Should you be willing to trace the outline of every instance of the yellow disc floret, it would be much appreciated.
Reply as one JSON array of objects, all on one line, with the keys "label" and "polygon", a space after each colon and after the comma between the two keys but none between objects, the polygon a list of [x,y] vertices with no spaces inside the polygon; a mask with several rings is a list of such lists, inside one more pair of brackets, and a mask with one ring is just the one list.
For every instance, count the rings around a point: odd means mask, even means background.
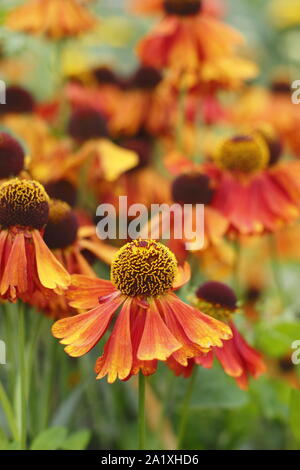
[{"label": "yellow disc floret", "polygon": [[254,135],[239,135],[222,141],[218,147],[214,157],[218,166],[225,170],[243,173],[247,174],[262,170],[267,167],[270,157],[270,153],[267,144],[262,137],[256,134]]},{"label": "yellow disc floret", "polygon": [[171,289],[177,273],[177,262],[173,253],[165,245],[153,240],[134,240],[121,248],[116,255],[111,267],[111,280],[117,288],[125,295],[132,297],[136,296],[155,297],[166,293]]},{"label": "yellow disc floret", "polygon": [[48,220],[49,210],[49,198],[45,190],[41,184],[35,181],[29,180],[21,180],[17,178],[3,183],[0,187],[0,225],[5,227],[16,226],[21,226],[40,229],[44,227]]},{"label": "yellow disc floret", "polygon": [[70,206],[65,202],[61,200],[57,199],[52,199],[50,200],[49,209],[49,222],[56,223],[57,223],[64,219],[71,210]]}]

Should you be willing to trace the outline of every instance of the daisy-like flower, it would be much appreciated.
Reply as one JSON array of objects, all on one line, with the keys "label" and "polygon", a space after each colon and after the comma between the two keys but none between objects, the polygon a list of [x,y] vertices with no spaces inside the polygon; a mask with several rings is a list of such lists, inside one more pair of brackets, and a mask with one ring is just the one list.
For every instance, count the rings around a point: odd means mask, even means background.
[{"label": "daisy-like flower", "polygon": [[230,223],[230,230],[243,235],[259,234],[265,231],[273,232],[282,226],[295,220],[299,215],[299,185],[296,174],[299,170],[299,162],[289,161],[277,163],[280,153],[276,147],[272,147],[268,139],[259,132],[254,132],[249,134],[242,134],[223,140],[219,145],[214,156],[214,163],[207,163],[205,170],[214,182],[215,191],[212,205],[224,215]]},{"label": "daisy-like flower", "polygon": [[170,127],[170,121],[176,108],[173,90],[163,81],[163,77],[160,71],[154,67],[144,65],[139,67],[130,79],[128,79],[126,85],[115,104],[115,109],[109,122],[110,129],[112,134],[118,136],[134,136],[144,129],[150,133],[155,135],[165,133]]},{"label": "daisy-like flower", "polygon": [[85,257],[86,250],[109,264],[111,263],[114,254],[116,250],[100,242],[96,236],[96,227],[92,225],[84,225],[80,226],[80,221],[75,211],[71,209],[67,203],[60,200],[55,200],[51,199],[49,203],[49,219],[44,232],[44,240],[47,245],[52,251],[60,262],[67,270],[71,274],[81,274],[89,276],[94,276],[96,275]]},{"label": "daisy-like flower", "polygon": [[124,172],[136,166],[138,162],[138,157],[135,152],[120,147],[109,140],[107,136],[107,128],[105,119],[103,115],[94,109],[90,108],[84,108],[82,109],[76,109],[71,116],[68,125],[68,130],[73,140],[63,139],[56,142],[48,142],[49,148],[45,148],[44,153],[38,157],[36,154],[30,163],[30,171],[33,176],[44,184],[55,183],[61,180],[67,180],[76,186],[78,185],[82,168],[85,167],[87,177],[91,186],[96,190],[99,188],[99,182],[108,181],[115,181]]},{"label": "daisy-like flower", "polygon": [[235,79],[240,75],[242,80],[255,77],[257,70],[253,63],[237,56],[236,48],[244,43],[244,38],[240,33],[223,23],[206,12],[201,0],[164,0],[163,5],[165,15],[161,22],[138,44],[138,53],[142,63],[159,69],[164,68],[169,69],[174,77],[174,81],[180,83],[182,87],[189,87],[201,83],[223,80],[225,76]]},{"label": "daisy-like flower", "polygon": [[9,13],[6,22],[6,26],[13,30],[30,34],[44,35],[50,39],[59,40],[65,38],[77,36],[82,33],[90,30],[94,27],[96,20],[82,4],[76,0],[27,0],[25,4],[15,8]]},{"label": "daisy-like flower", "polygon": [[222,346],[222,341],[231,337],[230,328],[219,321],[207,316],[181,301],[172,291],[188,280],[188,269],[179,272],[175,256],[169,249],[156,241],[139,239],[124,245],[117,253],[111,265],[111,282],[75,275],[69,293],[70,305],[76,308],[91,310],[71,318],[62,319],[55,323],[52,330],[54,336],[61,339],[61,343],[66,345],[65,351],[72,357],[81,356],[91,350],[99,341],[107,330],[115,312],[122,306],[110,336],[104,347],[104,353],[97,361],[95,369],[99,380],[107,375],[109,384],[118,379],[125,380],[141,371],[145,376],[155,372],[158,360],[165,361],[171,356],[182,365],[187,365],[187,360],[203,351],[207,351],[213,346]]},{"label": "daisy-like flower", "polygon": [[14,179],[3,183],[0,188],[0,297],[11,301],[31,295],[36,290],[44,292],[48,288],[59,293],[70,284],[70,276],[47,247],[41,235],[48,220],[49,208],[49,198],[42,185],[35,181]]},{"label": "daisy-like flower", "polygon": [[[49,219],[44,231],[44,241],[63,267],[71,274],[81,274],[92,277],[97,277],[91,265],[94,260],[98,258],[110,265],[117,249],[105,244],[99,240],[96,235],[96,228],[92,224],[88,225],[81,225],[80,220],[75,211],[65,202],[53,199],[49,201]],[[62,318],[67,316],[75,310],[70,309],[65,295],[59,295],[52,291],[45,292],[36,291],[31,297],[28,297],[27,302],[34,306],[39,310],[54,318]]]},{"label": "daisy-like flower", "polygon": [[197,290],[194,305],[208,315],[221,321],[229,324],[233,334],[232,338],[224,343],[223,347],[213,347],[211,351],[206,354],[202,354],[197,357],[190,360],[188,366],[184,368],[170,360],[169,365],[177,375],[189,376],[192,370],[195,365],[200,365],[206,368],[212,368],[214,357],[216,357],[227,374],[235,379],[238,386],[242,389],[247,389],[250,376],[257,378],[265,372],[266,368],[264,363],[260,354],[247,343],[234,324],[232,320],[232,316],[237,310],[237,300],[235,294],[231,288],[224,284],[216,281],[212,281],[204,284]]}]

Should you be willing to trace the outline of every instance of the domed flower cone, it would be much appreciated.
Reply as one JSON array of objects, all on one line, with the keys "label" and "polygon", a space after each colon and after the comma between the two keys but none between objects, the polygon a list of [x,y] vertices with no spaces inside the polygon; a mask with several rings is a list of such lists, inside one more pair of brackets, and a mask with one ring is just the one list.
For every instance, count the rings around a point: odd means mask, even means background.
[{"label": "domed flower cone", "polygon": [[48,220],[49,208],[49,198],[42,185],[35,181],[14,179],[3,183],[0,188],[0,297],[14,302],[17,298],[25,298],[32,295],[36,291],[45,292],[49,289],[59,293],[69,285],[71,277],[47,247],[42,237],[43,230]]},{"label": "domed flower cone", "polygon": [[66,346],[65,351],[71,356],[76,357],[81,356],[88,352],[96,345],[106,332],[116,311],[122,307],[114,325],[113,330],[104,348],[104,353],[97,361],[95,369],[99,380],[107,375],[109,384],[117,379],[126,380],[140,371],[145,375],[154,374],[158,360],[165,361],[170,357],[175,357],[178,362],[185,366],[189,358],[208,351],[214,346],[222,346],[222,341],[231,338],[231,330],[227,325],[206,315],[181,301],[173,291],[189,280],[189,268],[178,269],[175,257],[167,247],[153,240],[143,240],[139,239],[126,244],[118,251],[111,267],[111,281],[107,281],[80,276],[73,276],[73,281],[68,293],[71,306],[80,309],[92,309],[73,317],[60,320],[53,325],[53,334]]}]

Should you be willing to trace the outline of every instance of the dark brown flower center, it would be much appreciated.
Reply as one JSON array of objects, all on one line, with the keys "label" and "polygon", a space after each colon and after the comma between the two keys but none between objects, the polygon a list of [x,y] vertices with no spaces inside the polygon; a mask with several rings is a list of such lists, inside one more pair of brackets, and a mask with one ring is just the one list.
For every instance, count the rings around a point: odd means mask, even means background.
[{"label": "dark brown flower center", "polygon": [[209,176],[199,173],[192,173],[190,174],[184,174],[177,177],[174,181],[172,185],[172,192],[173,200],[178,203],[187,204],[208,204],[211,202],[213,195],[213,189],[211,188]]},{"label": "dark brown flower center", "polygon": [[163,5],[166,12],[166,13],[181,16],[185,16],[194,15],[198,14],[201,10],[202,6],[202,1],[200,0],[164,0]]},{"label": "dark brown flower center", "polygon": [[0,178],[2,179],[8,178],[12,176],[16,176],[23,170],[24,164],[24,151],[22,147],[17,140],[8,134],[0,131]]},{"label": "dark brown flower center", "polygon": [[67,203],[59,200],[51,200],[50,203],[49,220],[46,226],[44,234],[44,239],[48,247],[52,249],[63,249],[73,244],[77,238],[78,226],[78,222],[76,216]]}]

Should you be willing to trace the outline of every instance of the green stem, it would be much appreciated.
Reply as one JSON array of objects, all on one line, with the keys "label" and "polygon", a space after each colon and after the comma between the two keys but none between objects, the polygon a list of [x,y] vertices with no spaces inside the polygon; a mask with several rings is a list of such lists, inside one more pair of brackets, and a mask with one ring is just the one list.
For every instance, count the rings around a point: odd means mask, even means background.
[{"label": "green stem", "polygon": [[19,357],[19,371],[20,377],[19,408],[19,434],[19,438],[21,450],[26,449],[27,426],[26,393],[26,370],[25,347],[25,331],[24,308],[24,304],[19,301],[18,322],[18,335]]},{"label": "green stem", "polygon": [[49,335],[49,340],[46,357],[46,363],[44,380],[43,387],[43,398],[41,402],[42,407],[40,411],[40,429],[41,431],[45,430],[48,424],[51,405],[52,391],[55,367],[55,363],[56,343],[53,337]]},{"label": "green stem", "polygon": [[282,307],[286,305],[286,297],[282,283],[280,268],[278,257],[277,249],[276,245],[276,241],[273,235],[270,235],[269,237],[270,255],[271,263],[275,285],[277,289],[278,293],[278,295],[282,303]]},{"label": "green stem", "polygon": [[138,432],[139,450],[144,450],[145,448],[145,431],[146,427],[145,412],[145,398],[146,380],[144,375],[140,371],[139,376],[139,392],[138,415]]},{"label": "green stem", "polygon": [[18,441],[19,437],[18,432],[18,428],[15,421],[14,412],[11,404],[8,397],[2,384],[0,382],[0,402],[2,406],[4,412],[13,437],[15,441]]},{"label": "green stem", "polygon": [[241,251],[241,245],[239,239],[237,238],[238,239],[234,242],[235,254],[235,260],[233,270],[233,279],[232,281],[234,290],[238,299],[240,299],[241,294],[240,275],[240,271]]},{"label": "green stem", "polygon": [[190,377],[189,381],[183,401],[183,403],[181,415],[179,425],[179,429],[177,445],[177,449],[179,450],[181,449],[185,434],[188,422],[190,408],[190,404],[191,398],[195,384],[197,375],[198,368],[196,365],[193,370],[192,376]]}]

